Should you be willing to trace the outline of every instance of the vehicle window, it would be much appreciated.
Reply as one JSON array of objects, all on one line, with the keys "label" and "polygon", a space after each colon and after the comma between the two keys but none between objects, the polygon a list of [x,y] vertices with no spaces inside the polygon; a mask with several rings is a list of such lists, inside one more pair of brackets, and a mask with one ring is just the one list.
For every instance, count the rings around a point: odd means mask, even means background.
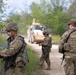
[{"label": "vehicle window", "polygon": [[41,26],[34,26],[33,25],[32,30],[42,30],[45,29]]}]

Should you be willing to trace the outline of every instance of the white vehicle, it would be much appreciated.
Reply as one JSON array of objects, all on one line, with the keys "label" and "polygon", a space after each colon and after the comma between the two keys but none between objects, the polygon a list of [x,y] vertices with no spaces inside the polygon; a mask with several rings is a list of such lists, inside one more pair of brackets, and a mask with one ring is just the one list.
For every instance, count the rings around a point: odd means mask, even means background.
[{"label": "white vehicle", "polygon": [[39,43],[43,41],[44,37],[43,33],[44,27],[38,23],[33,23],[28,29],[27,33],[28,37],[28,41],[32,43],[37,42],[35,43]]}]

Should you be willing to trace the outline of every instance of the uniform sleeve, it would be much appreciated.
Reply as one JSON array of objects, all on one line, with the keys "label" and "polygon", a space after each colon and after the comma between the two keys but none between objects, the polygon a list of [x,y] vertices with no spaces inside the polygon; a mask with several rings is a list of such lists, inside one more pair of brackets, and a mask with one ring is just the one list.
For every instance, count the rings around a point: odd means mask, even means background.
[{"label": "uniform sleeve", "polygon": [[51,46],[51,39],[52,38],[48,37],[46,38],[45,38],[42,44],[44,46]]},{"label": "uniform sleeve", "polygon": [[1,56],[7,57],[12,56],[18,52],[22,46],[23,42],[20,40],[15,40],[17,41],[13,41],[15,42],[11,44],[9,49],[4,49],[6,50],[1,51]]},{"label": "uniform sleeve", "polygon": [[62,53],[63,53],[63,48],[65,43],[68,36],[68,33],[70,32],[66,31],[62,36],[60,40],[59,47],[59,52]]}]

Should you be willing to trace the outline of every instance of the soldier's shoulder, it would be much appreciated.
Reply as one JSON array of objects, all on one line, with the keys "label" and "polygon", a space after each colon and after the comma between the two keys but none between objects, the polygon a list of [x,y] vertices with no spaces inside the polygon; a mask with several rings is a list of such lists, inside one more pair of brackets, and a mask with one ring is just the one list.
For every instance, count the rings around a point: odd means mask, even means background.
[{"label": "soldier's shoulder", "polygon": [[20,43],[23,44],[24,39],[18,36],[12,43],[12,44],[16,43]]},{"label": "soldier's shoulder", "polygon": [[22,41],[26,46],[27,44],[24,37],[22,36],[18,36],[17,40],[18,40]]},{"label": "soldier's shoulder", "polygon": [[68,35],[70,31],[66,31],[62,36],[63,37]]},{"label": "soldier's shoulder", "polygon": [[50,40],[52,38],[48,36],[47,38],[46,36],[46,40]]},{"label": "soldier's shoulder", "polygon": [[24,37],[20,36],[19,36],[15,39],[18,40],[24,41]]},{"label": "soldier's shoulder", "polygon": [[69,34],[70,30],[69,30],[64,33],[65,35]]}]

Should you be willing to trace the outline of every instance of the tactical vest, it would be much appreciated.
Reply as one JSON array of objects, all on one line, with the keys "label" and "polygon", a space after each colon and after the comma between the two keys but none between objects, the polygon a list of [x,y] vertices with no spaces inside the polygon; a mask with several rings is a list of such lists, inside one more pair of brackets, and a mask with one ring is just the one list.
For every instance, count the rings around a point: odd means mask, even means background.
[{"label": "tactical vest", "polygon": [[[26,64],[28,61],[29,61],[26,49],[26,42],[25,42],[23,37],[21,36],[20,36],[16,39],[20,39],[23,43],[22,47],[20,49],[15,55],[5,58],[4,59],[5,64],[4,65],[4,69],[6,72],[9,68],[10,67],[15,67],[16,66],[15,61],[17,57],[22,57],[24,60]],[[8,49],[10,46],[10,44],[13,39],[9,37],[7,40],[8,42]]]},{"label": "tactical vest", "polygon": [[69,37],[67,42],[69,45],[68,44],[69,48],[69,52],[76,53],[76,31],[72,32],[74,33],[71,33]]},{"label": "tactical vest", "polygon": [[23,44],[19,51],[17,55],[17,57],[22,57],[25,63],[29,62],[28,56],[26,48],[26,42],[25,42],[23,37],[21,36],[19,36],[20,40],[24,43]]}]

